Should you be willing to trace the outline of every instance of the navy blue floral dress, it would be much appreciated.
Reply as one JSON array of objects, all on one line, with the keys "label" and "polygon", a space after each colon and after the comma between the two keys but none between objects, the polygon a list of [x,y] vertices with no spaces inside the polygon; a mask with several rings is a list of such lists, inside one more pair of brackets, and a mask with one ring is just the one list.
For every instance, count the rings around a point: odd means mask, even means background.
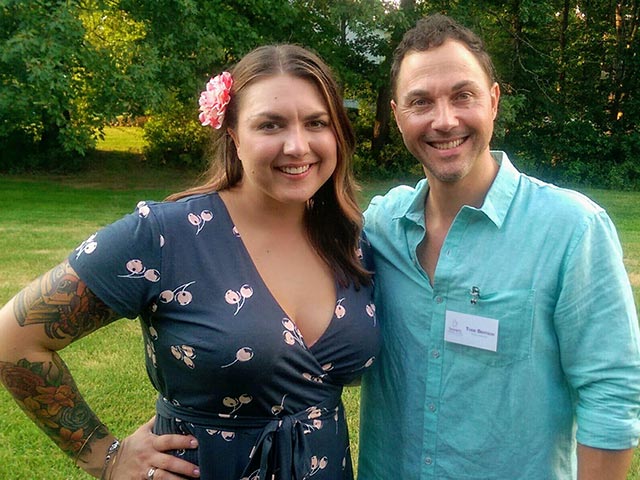
[{"label": "navy blue floral dress", "polygon": [[[69,257],[70,263],[93,292],[113,310],[129,318],[141,317],[148,375],[158,391],[156,433],[190,433],[199,439],[199,449],[174,452],[201,467],[201,478],[211,480],[304,479],[349,480],[353,478],[346,421],[340,398],[343,386],[353,382],[373,363],[380,344],[371,288],[336,285],[337,296],[334,315],[326,331],[311,347],[264,285],[220,197],[215,193],[164,203],[139,203],[136,211],[86,239]],[[363,244],[363,262],[367,263],[368,247]]]}]

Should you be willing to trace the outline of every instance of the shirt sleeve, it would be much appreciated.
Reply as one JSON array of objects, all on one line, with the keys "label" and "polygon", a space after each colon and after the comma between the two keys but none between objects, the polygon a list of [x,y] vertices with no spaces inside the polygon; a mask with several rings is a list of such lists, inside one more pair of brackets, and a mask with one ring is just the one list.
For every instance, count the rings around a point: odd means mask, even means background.
[{"label": "shirt sleeve", "polygon": [[566,257],[554,321],[561,351],[562,366],[577,396],[577,441],[587,446],[608,449],[626,449],[636,446],[640,432],[640,352],[637,315],[629,279],[624,267],[621,246],[614,226],[605,211],[599,211],[588,218],[576,233]]},{"label": "shirt sleeve", "polygon": [[124,317],[135,318],[157,298],[160,290],[161,270],[161,252],[162,236],[153,212],[145,202],[141,202],[134,213],[130,214],[93,234],[83,242],[70,255],[68,259],[71,266],[94,294],[113,310]]}]

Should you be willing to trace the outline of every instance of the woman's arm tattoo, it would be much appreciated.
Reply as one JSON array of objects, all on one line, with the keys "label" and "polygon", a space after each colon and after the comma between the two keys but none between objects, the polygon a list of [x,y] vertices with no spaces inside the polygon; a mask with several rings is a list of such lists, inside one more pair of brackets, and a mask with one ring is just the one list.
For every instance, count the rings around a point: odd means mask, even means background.
[{"label": "woman's arm tattoo", "polygon": [[69,456],[77,457],[80,452],[89,453],[93,442],[108,435],[108,431],[88,406],[80,394],[67,367],[57,353],[53,352],[50,362],[32,362],[23,358],[16,363],[0,362],[0,379],[19,405],[34,422]]},{"label": "woman's arm tattoo", "polygon": [[[77,388],[69,370],[58,354],[52,350],[43,357],[41,353],[36,361],[28,352],[17,362],[0,362],[0,380],[31,419],[68,455],[77,457],[79,453],[89,453],[93,442],[106,436],[109,432],[85,402]],[[22,327],[33,325],[42,325],[47,338],[66,341],[73,341],[111,322],[120,317],[91,292],[66,261],[34,281],[14,298],[13,311],[18,324]]]},{"label": "woman's arm tattoo", "polygon": [[16,296],[14,300],[14,313],[18,322],[22,326],[34,324],[42,324],[48,337],[54,339],[76,339],[109,323],[120,317],[89,290],[86,285],[71,268],[66,261],[33,282]]}]

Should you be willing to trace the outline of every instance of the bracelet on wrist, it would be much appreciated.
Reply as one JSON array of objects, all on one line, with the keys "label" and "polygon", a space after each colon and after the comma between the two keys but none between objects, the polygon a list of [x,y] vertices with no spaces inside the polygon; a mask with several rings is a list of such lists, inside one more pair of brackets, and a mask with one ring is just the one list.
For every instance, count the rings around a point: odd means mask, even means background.
[{"label": "bracelet on wrist", "polygon": [[115,458],[121,446],[120,441],[116,438],[109,447],[106,453],[101,475],[100,480],[108,480],[106,475],[109,465],[115,463]]},{"label": "bracelet on wrist", "polygon": [[103,426],[102,424],[98,424],[91,432],[87,437],[83,443],[81,447],[77,452],[74,459],[74,463],[77,467],[78,466],[78,462],[82,453],[89,442],[98,429]]}]

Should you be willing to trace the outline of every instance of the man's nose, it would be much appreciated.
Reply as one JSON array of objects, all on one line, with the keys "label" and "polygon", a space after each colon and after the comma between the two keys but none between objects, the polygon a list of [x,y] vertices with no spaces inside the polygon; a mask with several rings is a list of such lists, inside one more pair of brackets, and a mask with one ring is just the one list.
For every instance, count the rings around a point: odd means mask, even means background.
[{"label": "man's nose", "polygon": [[456,110],[449,102],[444,101],[440,102],[437,102],[433,110],[432,129],[448,131],[457,126],[459,123]]}]

